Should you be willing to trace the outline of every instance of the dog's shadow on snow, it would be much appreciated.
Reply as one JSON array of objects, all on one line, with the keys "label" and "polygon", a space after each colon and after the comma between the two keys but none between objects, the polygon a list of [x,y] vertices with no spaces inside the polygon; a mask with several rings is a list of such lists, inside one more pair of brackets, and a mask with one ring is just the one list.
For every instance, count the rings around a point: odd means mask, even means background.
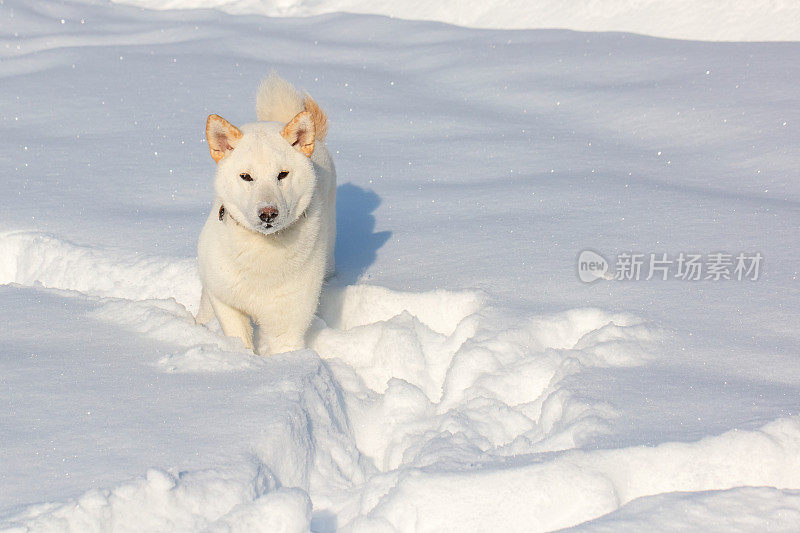
[{"label": "dog's shadow on snow", "polygon": [[337,285],[348,285],[356,283],[369,266],[375,261],[378,249],[386,243],[391,235],[391,231],[374,232],[375,219],[372,213],[380,205],[381,199],[375,192],[347,183],[337,187],[336,209],[337,213],[337,234],[335,252],[335,276],[331,281]]}]

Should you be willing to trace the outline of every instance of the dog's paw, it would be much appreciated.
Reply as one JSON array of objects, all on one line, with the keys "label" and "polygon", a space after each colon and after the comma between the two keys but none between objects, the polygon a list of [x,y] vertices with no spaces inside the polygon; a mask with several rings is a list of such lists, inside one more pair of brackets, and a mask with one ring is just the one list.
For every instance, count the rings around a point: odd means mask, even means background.
[{"label": "dog's paw", "polygon": [[294,338],[290,339],[276,338],[272,338],[264,342],[263,340],[259,344],[257,353],[260,355],[267,356],[291,352],[301,350],[306,348],[305,342],[301,339]]}]

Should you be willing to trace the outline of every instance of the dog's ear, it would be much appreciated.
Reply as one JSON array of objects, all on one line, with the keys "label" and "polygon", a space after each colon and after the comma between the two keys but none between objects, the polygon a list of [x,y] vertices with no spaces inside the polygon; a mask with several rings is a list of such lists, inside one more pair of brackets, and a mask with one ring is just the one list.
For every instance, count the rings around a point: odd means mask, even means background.
[{"label": "dog's ear", "polygon": [[217,163],[234,148],[242,136],[242,132],[222,117],[213,113],[208,117],[206,125],[206,136],[211,156]]},{"label": "dog's ear", "polygon": [[295,116],[290,122],[286,124],[282,131],[282,136],[294,147],[308,157],[312,156],[315,146],[315,127],[312,115],[309,111],[302,111]]}]

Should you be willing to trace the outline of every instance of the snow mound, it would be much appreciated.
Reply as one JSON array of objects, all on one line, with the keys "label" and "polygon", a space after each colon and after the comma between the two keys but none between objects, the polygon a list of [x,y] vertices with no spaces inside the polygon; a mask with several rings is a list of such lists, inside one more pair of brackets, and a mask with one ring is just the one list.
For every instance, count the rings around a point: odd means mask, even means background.
[{"label": "snow mound", "polygon": [[308,531],[311,517],[311,503],[306,493],[298,489],[275,488],[275,480],[263,466],[258,464],[245,464],[237,468],[210,471],[184,472],[177,475],[158,469],[149,469],[144,477],[129,481],[111,489],[89,491],[75,501],[59,505],[48,504],[32,506],[9,520],[11,526],[18,525],[30,531],[51,532],[75,531],[88,532],[193,531],[230,532],[299,533]]},{"label": "snow mound", "polygon": [[766,487],[745,487],[722,491],[678,492],[640,498],[631,502],[615,512],[574,528],[569,531],[586,533],[595,532],[640,531],[646,529],[654,532],[699,531],[726,533],[732,531],[758,531],[789,532],[796,531],[800,518],[800,490],[783,490]]},{"label": "snow mound", "polygon": [[509,0],[486,2],[447,0],[435,2],[376,0],[113,0],[119,3],[134,5],[151,9],[181,9],[214,8],[234,14],[259,14],[274,17],[302,17],[337,12],[376,14],[405,19],[438,21],[469,27],[517,29],[546,28],[560,28],[584,31],[611,31],[636,33],[671,38],[714,41],[775,41],[800,39],[800,6],[790,0],[756,0],[735,3],[710,0],[682,0],[667,2],[652,0],[616,0],[600,2],[585,0],[566,2],[555,0]]},{"label": "snow mound", "polygon": [[[357,531],[373,531],[388,523],[399,531],[548,531],[575,524],[615,511],[622,505],[642,496],[679,491],[703,491],[741,486],[772,486],[780,488],[797,487],[800,475],[800,459],[795,452],[800,442],[800,416],[776,421],[757,431],[733,431],[691,443],[669,443],[654,447],[638,447],[610,450],[570,451],[547,461],[516,459],[486,464],[465,466],[448,471],[424,469],[406,470],[396,475],[389,488],[355,523]],[[492,509],[492,513],[473,513],[478,509]],[[771,504],[773,514],[780,512]]]},{"label": "snow mound", "polygon": [[191,259],[166,259],[155,257],[130,257],[121,253],[89,246],[79,246],[39,232],[12,231],[0,233],[0,284],[16,283],[26,285],[37,283],[47,287],[76,291],[95,296],[121,298],[135,300],[172,297],[194,312],[199,302],[196,297],[200,290],[199,278],[195,275],[196,261]]},{"label": "snow mound", "polygon": [[[507,324],[490,309],[464,315],[450,334],[438,332],[407,308],[389,319],[348,329],[320,328],[312,332],[311,347],[324,356],[346,392],[346,402],[358,446],[382,470],[392,470],[404,465],[424,466],[457,458],[477,460],[481,458],[566,449],[580,445],[605,430],[605,421],[615,415],[611,407],[575,398],[562,387],[562,380],[588,366],[639,365],[648,359],[643,346],[663,336],[653,327],[640,324],[632,317],[613,315],[594,309],[579,309],[544,317],[535,317],[516,325]],[[467,293],[457,298],[466,302]],[[460,308],[452,306],[451,316]]]}]

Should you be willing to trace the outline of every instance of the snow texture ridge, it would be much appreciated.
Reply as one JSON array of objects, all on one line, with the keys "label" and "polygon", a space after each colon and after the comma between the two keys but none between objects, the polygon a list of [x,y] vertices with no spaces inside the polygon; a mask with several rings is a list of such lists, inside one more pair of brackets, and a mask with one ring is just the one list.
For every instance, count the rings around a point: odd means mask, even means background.
[{"label": "snow texture ridge", "polygon": [[788,532],[795,531],[800,520],[800,491],[762,487],[747,487],[716,491],[686,492],[669,493],[637,499],[603,518],[569,529],[576,532],[608,532],[641,530],[646,527],[656,532],[691,531],[727,532],[732,531],[765,531]]}]

